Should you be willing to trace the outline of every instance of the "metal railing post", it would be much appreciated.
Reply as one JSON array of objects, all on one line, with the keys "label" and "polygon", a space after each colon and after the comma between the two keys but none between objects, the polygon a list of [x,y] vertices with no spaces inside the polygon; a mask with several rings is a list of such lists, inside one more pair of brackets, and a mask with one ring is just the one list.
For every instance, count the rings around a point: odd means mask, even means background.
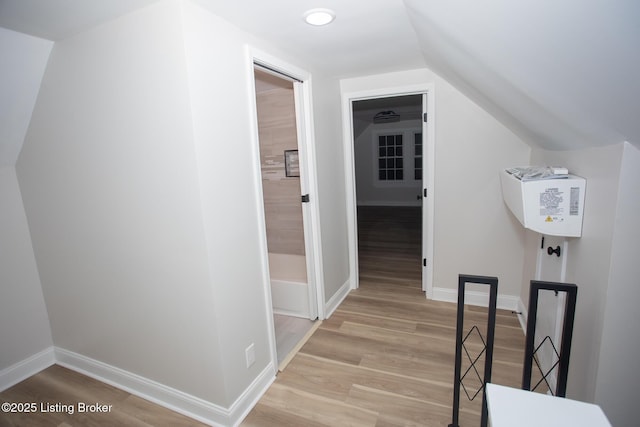
[{"label": "metal railing post", "polygon": [[[523,370],[522,389],[534,391],[543,381],[549,386],[546,378],[558,366],[558,372],[556,388],[555,392],[551,390],[554,395],[560,397],[566,397],[567,382],[572,336],[577,296],[577,286],[572,284],[531,280],[530,289],[525,352]],[[531,388],[532,367],[536,353],[541,347],[543,342],[548,339],[553,347],[554,351],[557,349],[549,335],[535,348],[535,336],[539,294],[540,289],[566,293],[567,297],[565,303],[563,326],[558,361],[546,372],[542,372],[541,366],[537,364],[543,378]]]},{"label": "metal railing post", "polygon": [[[448,427],[459,427],[460,386],[464,386],[463,381],[466,375],[472,368],[479,377],[475,364],[484,352],[485,358],[484,372],[480,387],[472,397],[467,396],[472,401],[482,389],[483,393],[481,427],[486,427],[488,415],[485,391],[486,383],[491,381],[493,349],[495,330],[498,278],[494,277],[465,275],[459,275],[458,292],[455,365],[454,370],[454,388],[452,422]],[[474,330],[483,338],[478,328],[474,325],[469,333],[463,339],[465,289],[467,283],[482,284],[490,286],[486,336],[486,341],[480,354],[473,361],[466,352],[472,365],[462,375],[462,353],[465,341]]]}]

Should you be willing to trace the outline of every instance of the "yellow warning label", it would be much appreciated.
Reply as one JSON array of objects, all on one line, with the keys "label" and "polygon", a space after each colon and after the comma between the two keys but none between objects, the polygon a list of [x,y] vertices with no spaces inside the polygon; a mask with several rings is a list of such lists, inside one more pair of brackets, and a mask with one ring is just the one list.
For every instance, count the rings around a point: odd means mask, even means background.
[{"label": "yellow warning label", "polygon": [[553,222],[553,220],[551,216],[547,216],[547,219],[546,217],[545,222]]}]

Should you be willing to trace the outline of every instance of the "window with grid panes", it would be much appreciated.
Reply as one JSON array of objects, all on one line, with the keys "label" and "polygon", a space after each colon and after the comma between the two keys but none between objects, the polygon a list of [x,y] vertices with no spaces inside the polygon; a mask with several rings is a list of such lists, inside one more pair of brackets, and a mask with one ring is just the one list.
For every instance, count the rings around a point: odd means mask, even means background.
[{"label": "window with grid panes", "polygon": [[422,139],[422,133],[414,133],[414,180],[422,180],[422,154],[423,150]]},{"label": "window with grid panes", "polygon": [[404,179],[403,150],[403,139],[401,133],[396,135],[380,135],[378,138],[378,177],[380,181],[401,181]]}]

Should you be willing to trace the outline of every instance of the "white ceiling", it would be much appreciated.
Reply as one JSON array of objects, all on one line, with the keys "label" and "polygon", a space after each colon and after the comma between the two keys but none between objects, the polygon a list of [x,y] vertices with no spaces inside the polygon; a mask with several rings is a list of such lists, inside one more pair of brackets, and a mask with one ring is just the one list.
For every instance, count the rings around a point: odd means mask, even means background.
[{"label": "white ceiling", "polygon": [[635,0],[484,0],[480,2],[465,0],[405,0],[428,66],[454,84],[511,127],[530,134],[538,145],[555,150],[618,143],[626,140],[640,147],[640,79],[640,2]]},{"label": "white ceiling", "polygon": [[[314,68],[336,77],[348,77],[419,68],[423,68],[425,64],[417,38],[402,0],[235,0],[196,0],[199,4],[243,29],[303,59],[305,63],[313,64]],[[303,15],[305,11],[320,7],[335,10],[336,20],[327,27],[313,27],[304,22]]]},{"label": "white ceiling", "polygon": [[[633,0],[349,0],[193,0],[230,22],[294,55],[323,73],[340,78],[427,67],[439,74],[529,142],[551,149],[575,148],[616,143],[626,140],[640,147],[640,79],[640,1]],[[0,0],[0,26],[52,40],[58,40],[158,0]],[[303,12],[314,7],[332,8],[336,13],[336,21],[327,27],[311,27],[302,21]]]}]

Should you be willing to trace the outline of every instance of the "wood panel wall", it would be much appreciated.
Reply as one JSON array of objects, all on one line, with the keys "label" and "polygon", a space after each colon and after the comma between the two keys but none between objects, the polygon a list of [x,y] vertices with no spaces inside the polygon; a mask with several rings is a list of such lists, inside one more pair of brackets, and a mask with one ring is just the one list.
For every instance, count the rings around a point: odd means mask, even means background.
[{"label": "wood panel wall", "polygon": [[269,252],[276,253],[299,255],[305,255],[301,202],[300,198],[301,190],[299,177],[285,177],[284,150],[297,150],[297,141],[294,94],[292,86],[290,89],[274,89],[257,94],[257,105],[259,128],[262,176],[268,245]]}]

